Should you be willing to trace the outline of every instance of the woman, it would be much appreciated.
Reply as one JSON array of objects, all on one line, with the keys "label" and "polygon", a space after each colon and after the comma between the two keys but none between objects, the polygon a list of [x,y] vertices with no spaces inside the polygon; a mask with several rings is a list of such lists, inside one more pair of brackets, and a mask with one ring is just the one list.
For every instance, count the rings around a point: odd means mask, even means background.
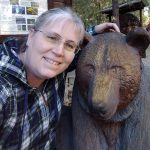
[{"label": "woman", "polygon": [[[82,40],[84,35],[84,26],[80,18],[68,8],[57,8],[46,11],[38,17],[32,30],[30,31],[26,41],[17,40],[13,38],[5,41],[0,47],[1,52],[0,59],[0,131],[0,149],[11,149],[15,150],[26,149],[44,149],[53,150],[55,146],[55,128],[60,116],[62,101],[63,103],[64,85],[66,70],[73,60],[78,49],[77,48],[79,44]],[[119,31],[118,27],[114,24],[110,23],[105,23],[92,28],[91,33],[99,33],[109,28],[114,30]]]}]

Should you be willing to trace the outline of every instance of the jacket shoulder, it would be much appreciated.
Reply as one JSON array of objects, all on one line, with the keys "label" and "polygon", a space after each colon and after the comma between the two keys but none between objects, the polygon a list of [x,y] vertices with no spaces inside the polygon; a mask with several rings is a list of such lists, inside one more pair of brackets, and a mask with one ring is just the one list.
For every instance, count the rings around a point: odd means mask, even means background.
[{"label": "jacket shoulder", "polygon": [[6,79],[0,75],[0,100],[1,102],[6,99],[11,95],[12,91],[12,84],[10,84],[10,82]]}]

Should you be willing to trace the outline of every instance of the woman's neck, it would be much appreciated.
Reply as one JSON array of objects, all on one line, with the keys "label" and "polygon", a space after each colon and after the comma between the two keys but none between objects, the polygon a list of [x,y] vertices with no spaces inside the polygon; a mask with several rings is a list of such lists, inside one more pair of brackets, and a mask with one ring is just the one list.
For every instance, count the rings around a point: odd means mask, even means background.
[{"label": "woman's neck", "polygon": [[27,80],[29,85],[34,88],[41,88],[43,84],[44,80],[42,79],[37,78],[28,72],[27,73]]}]

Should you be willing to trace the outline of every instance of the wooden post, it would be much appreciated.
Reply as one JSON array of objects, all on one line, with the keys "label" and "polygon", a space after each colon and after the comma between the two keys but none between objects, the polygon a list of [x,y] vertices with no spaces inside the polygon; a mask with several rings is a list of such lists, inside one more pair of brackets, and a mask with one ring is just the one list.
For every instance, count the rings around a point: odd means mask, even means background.
[{"label": "wooden post", "polygon": [[110,13],[108,16],[109,20],[110,23],[112,21]]},{"label": "wooden post", "polygon": [[119,7],[118,0],[112,0],[112,21],[116,23],[118,26],[119,27],[120,27],[119,22]]},{"label": "wooden post", "polygon": [[140,14],[139,13],[140,17],[140,26],[143,27],[143,22],[142,13],[142,9],[139,10]]}]

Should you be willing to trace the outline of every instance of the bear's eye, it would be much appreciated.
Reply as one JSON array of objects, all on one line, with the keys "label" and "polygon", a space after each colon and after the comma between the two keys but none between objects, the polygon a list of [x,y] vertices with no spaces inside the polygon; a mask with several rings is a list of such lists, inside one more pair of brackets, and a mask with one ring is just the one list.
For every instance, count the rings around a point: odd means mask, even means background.
[{"label": "bear's eye", "polygon": [[121,77],[124,71],[123,67],[121,66],[113,65],[115,66],[111,66],[109,70],[110,74],[114,77],[120,79],[121,79]]},{"label": "bear's eye", "polygon": [[92,76],[93,75],[95,70],[93,65],[89,64],[87,65],[86,65],[84,70],[86,70],[87,75]]}]

